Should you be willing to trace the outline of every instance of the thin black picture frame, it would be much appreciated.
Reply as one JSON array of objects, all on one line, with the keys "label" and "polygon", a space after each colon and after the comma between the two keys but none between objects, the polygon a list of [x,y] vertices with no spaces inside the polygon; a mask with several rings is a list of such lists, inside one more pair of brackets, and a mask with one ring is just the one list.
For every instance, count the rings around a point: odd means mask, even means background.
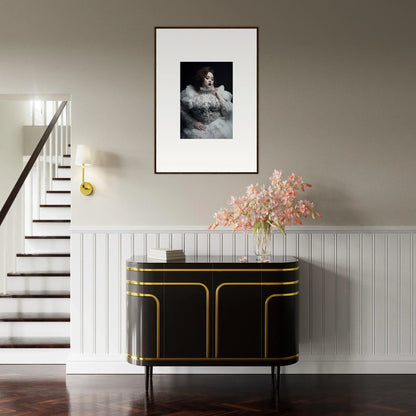
[{"label": "thin black picture frame", "polygon": [[[163,26],[159,26],[154,28],[154,173],[157,174],[233,174],[259,174],[259,93],[259,28],[250,26],[237,26],[233,27],[215,26],[189,27]],[[158,131],[157,108],[157,46],[157,31],[160,29],[176,29],[180,30],[199,29],[227,29],[231,30],[236,29],[254,29],[256,34],[256,49],[255,53],[256,63],[256,78],[255,83],[256,91],[255,95],[256,103],[256,115],[255,142],[256,160],[255,158],[256,169],[252,171],[211,171],[207,172],[203,171],[162,171],[158,170],[157,159],[157,135]]]}]

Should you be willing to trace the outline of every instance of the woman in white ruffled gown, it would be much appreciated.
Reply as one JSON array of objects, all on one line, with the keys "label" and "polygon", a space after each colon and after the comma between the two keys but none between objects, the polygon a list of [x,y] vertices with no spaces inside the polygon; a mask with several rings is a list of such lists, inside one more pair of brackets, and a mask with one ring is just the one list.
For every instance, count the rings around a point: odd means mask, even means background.
[{"label": "woman in white ruffled gown", "polygon": [[181,93],[181,139],[232,139],[233,135],[232,120],[232,112],[233,108],[232,99],[232,94],[225,90],[224,86],[214,88],[214,70],[209,67],[203,67],[197,71],[195,78],[195,86],[189,84]]}]

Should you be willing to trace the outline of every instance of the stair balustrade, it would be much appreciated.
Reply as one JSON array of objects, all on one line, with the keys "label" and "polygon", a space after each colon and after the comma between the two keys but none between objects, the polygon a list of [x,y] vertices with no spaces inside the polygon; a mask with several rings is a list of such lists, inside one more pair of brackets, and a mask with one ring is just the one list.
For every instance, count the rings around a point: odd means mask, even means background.
[{"label": "stair balustrade", "polygon": [[17,253],[24,253],[25,241],[25,236],[33,236],[33,231],[37,221],[46,221],[41,216],[41,206],[49,206],[46,199],[47,192],[54,191],[54,183],[58,177],[59,169],[66,165],[65,161],[71,141],[70,118],[70,107],[67,101],[52,101],[55,113],[46,127],[46,111],[44,111],[44,123],[46,128],[34,151],[25,164],[21,173],[0,212],[0,290],[3,294],[7,294],[7,273],[16,271]]}]

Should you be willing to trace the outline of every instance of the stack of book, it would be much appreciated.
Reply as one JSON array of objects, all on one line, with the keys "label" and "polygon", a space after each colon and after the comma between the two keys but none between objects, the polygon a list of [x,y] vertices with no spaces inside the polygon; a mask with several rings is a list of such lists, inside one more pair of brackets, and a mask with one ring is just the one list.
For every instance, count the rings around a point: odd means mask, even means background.
[{"label": "stack of book", "polygon": [[149,249],[147,255],[148,259],[152,259],[160,261],[184,261],[185,259],[185,254],[183,250],[179,249],[169,249],[159,248],[155,248],[153,249]]}]

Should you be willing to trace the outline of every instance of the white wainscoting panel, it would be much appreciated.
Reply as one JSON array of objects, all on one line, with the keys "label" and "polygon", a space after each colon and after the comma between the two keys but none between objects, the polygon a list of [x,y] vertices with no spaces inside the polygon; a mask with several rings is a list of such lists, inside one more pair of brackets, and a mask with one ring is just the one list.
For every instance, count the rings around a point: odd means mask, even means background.
[{"label": "white wainscoting panel", "polygon": [[[287,373],[416,373],[416,256],[416,227],[293,227],[288,230],[286,238],[276,232],[273,237],[273,253],[298,256],[301,262],[300,282],[300,363],[284,368]],[[145,254],[148,248],[159,247],[183,248],[188,255],[247,255],[253,252],[251,234],[231,233],[228,229],[209,231],[202,227],[111,227],[81,228],[73,227],[71,241],[71,352],[67,365],[67,373],[141,373],[143,369],[126,363],[125,262],[132,255]],[[269,368],[225,367],[161,367],[154,372],[217,373],[251,373],[268,372]]]}]

